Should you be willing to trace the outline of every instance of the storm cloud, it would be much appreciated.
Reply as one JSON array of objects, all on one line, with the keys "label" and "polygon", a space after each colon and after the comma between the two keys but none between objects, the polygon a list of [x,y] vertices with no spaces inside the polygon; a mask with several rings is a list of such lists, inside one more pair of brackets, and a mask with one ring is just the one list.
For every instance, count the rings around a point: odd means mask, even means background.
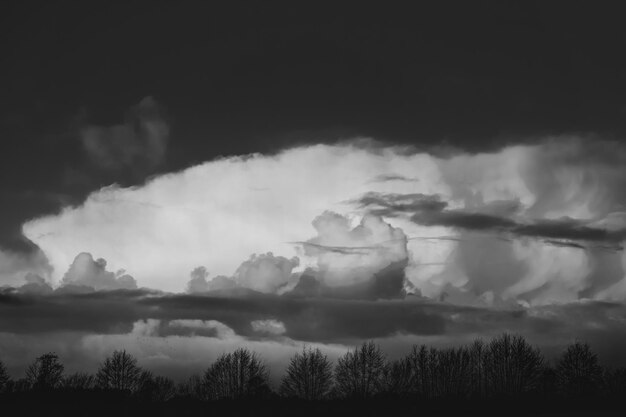
[{"label": "storm cloud", "polygon": [[[76,253],[89,252],[105,258],[113,270],[127,269],[144,286],[169,291],[182,291],[188,280],[185,272],[204,264],[212,277],[199,278],[200,289],[215,289],[234,280],[237,286],[269,293],[302,290],[298,277],[308,270],[307,286],[314,294],[326,287],[341,288],[374,281],[373,275],[392,264],[406,263],[404,285],[395,292],[397,297],[409,291],[436,299],[442,297],[469,305],[515,302],[540,304],[578,300],[584,297],[615,300],[625,298],[623,242],[626,227],[625,152],[621,144],[593,138],[561,137],[479,153],[455,151],[444,154],[365,141],[298,147],[270,155],[223,158],[150,180],[145,185],[131,188],[110,186],[92,194],[83,205],[64,209],[61,213],[33,220],[24,225],[24,234],[40,246],[54,268],[51,279],[59,281]],[[597,257],[602,250],[614,253],[609,279],[599,278]],[[207,285],[220,275],[214,287]],[[498,260],[489,256],[497,251]]]}]

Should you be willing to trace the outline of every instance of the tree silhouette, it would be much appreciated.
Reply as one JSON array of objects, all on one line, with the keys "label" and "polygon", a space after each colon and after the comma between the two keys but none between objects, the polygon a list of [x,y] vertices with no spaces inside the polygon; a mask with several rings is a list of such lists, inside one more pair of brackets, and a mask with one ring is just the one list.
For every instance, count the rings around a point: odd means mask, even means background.
[{"label": "tree silhouette", "polygon": [[518,396],[535,388],[542,371],[543,358],[540,352],[527,343],[523,337],[505,333],[491,341],[487,346],[484,359],[485,373],[489,392],[493,395],[503,397]]},{"label": "tree silhouette", "polygon": [[410,391],[416,395],[423,398],[431,397],[430,360],[430,354],[433,350],[428,348],[424,345],[419,346],[414,345],[410,353],[405,360],[406,360],[411,371],[410,380]]},{"label": "tree silhouette", "polygon": [[427,399],[447,397],[466,397],[469,393],[469,383],[472,372],[472,363],[470,350],[464,347],[453,349],[440,350],[423,346],[414,346],[411,352],[405,359],[408,368],[405,372],[405,384],[409,385],[408,392]]},{"label": "tree silhouette", "polygon": [[0,359],[0,393],[4,392],[8,385],[10,380],[7,370],[3,362]]},{"label": "tree silhouette", "polygon": [[434,366],[431,375],[434,375],[436,384],[434,388],[435,396],[441,398],[465,398],[469,393],[469,381],[471,373],[471,357],[469,351],[463,347],[458,348],[453,348],[437,351],[434,356]]},{"label": "tree silhouette", "polygon": [[188,380],[181,383],[177,386],[176,391],[178,396],[198,400],[204,401],[208,400],[208,391],[205,383],[204,378],[198,375],[192,375]]},{"label": "tree silhouette", "polygon": [[205,372],[204,379],[208,398],[213,399],[238,399],[261,396],[270,390],[268,380],[269,374],[266,368],[257,355],[244,348],[240,348],[231,353],[221,355]]},{"label": "tree silhouette", "polygon": [[482,339],[476,339],[468,348],[470,362],[469,379],[468,383],[469,385],[469,395],[474,398],[484,398],[486,395],[486,387],[487,383],[486,378],[485,362],[486,356],[486,346]]},{"label": "tree silhouette", "polygon": [[336,386],[338,394],[345,397],[351,397],[368,398],[380,392],[384,387],[384,380],[386,364],[385,358],[380,349],[372,340],[364,343],[353,351],[348,352],[339,359],[335,369],[335,374]]},{"label": "tree silhouette", "polygon": [[303,349],[301,353],[296,353],[291,359],[285,375],[282,380],[281,387],[281,392],[284,396],[293,397],[309,400],[319,400],[327,396],[330,392],[332,388],[332,365],[325,354],[323,354],[320,349]]},{"label": "tree silhouette", "polygon": [[388,394],[396,396],[404,397],[414,393],[415,383],[415,372],[409,357],[398,360],[396,360],[390,363],[385,367],[383,379],[383,391]]},{"label": "tree silhouette", "polygon": [[35,359],[35,361],[26,369],[26,378],[31,388],[38,390],[44,390],[53,389],[59,386],[62,380],[64,366],[61,364],[57,355],[53,353],[47,353]]},{"label": "tree silhouette", "polygon": [[557,363],[556,371],[559,390],[561,393],[569,397],[576,398],[592,395],[597,389],[602,378],[602,369],[598,363],[597,356],[591,350],[588,344],[579,342],[575,342],[567,347]]},{"label": "tree silhouette", "polygon": [[624,392],[626,392],[626,368],[618,368],[606,372],[605,378],[605,382],[604,387],[608,396],[610,397],[617,398],[621,400]]},{"label": "tree silhouette", "polygon": [[124,350],[120,351],[114,351],[111,356],[106,358],[100,366],[96,375],[96,380],[98,387],[112,390],[132,392],[138,388],[142,371],[137,364],[137,359]]},{"label": "tree silhouette", "polygon": [[71,390],[88,390],[94,388],[96,380],[94,376],[87,373],[78,372],[67,376],[63,378],[61,385],[63,388]]},{"label": "tree silhouette", "polygon": [[176,393],[176,387],[174,382],[169,378],[161,376],[153,376],[148,370],[141,373],[137,395],[144,400],[155,402],[167,401],[173,398]]}]

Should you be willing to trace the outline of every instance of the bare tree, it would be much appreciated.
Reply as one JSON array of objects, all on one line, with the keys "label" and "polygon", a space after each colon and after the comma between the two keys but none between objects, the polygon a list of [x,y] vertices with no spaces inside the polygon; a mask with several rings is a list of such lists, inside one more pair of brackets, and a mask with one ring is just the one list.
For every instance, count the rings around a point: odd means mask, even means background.
[{"label": "bare tree", "polygon": [[61,384],[63,388],[71,390],[89,390],[95,388],[95,378],[93,375],[86,373],[78,372],[63,378],[62,384]]},{"label": "bare tree", "polygon": [[626,390],[626,368],[618,368],[606,372],[605,377],[605,381],[604,388],[608,397],[616,398],[620,398]]},{"label": "bare tree", "polygon": [[192,398],[192,399],[205,401],[209,399],[205,382],[203,377],[196,375],[192,375],[188,380],[178,384],[176,388],[176,394],[182,397]]},{"label": "bare tree", "polygon": [[430,367],[432,349],[429,350],[424,344],[420,346],[414,345],[412,350],[405,360],[406,360],[411,371],[410,382],[411,387],[410,391],[416,395],[423,398],[427,398],[432,396],[430,386],[431,388]]},{"label": "bare tree", "polygon": [[384,378],[386,365],[386,361],[384,356],[380,349],[372,340],[364,343],[353,351],[347,353],[339,359],[335,369],[335,374],[336,386],[338,394],[347,397],[353,397],[368,398],[380,392],[384,387]]},{"label": "bare tree", "polygon": [[5,386],[3,391],[10,393],[23,393],[29,391],[32,387],[28,380],[25,378],[21,378],[16,380],[9,380]]},{"label": "bare tree", "polygon": [[431,373],[436,376],[435,396],[442,398],[465,398],[469,393],[469,383],[471,372],[471,358],[469,350],[464,347],[454,348],[436,351],[434,362],[435,366]]},{"label": "bare tree", "polygon": [[176,393],[176,387],[174,381],[169,378],[161,376],[154,376],[150,371],[143,371],[139,379],[140,379],[137,395],[143,399],[152,402],[168,401],[174,397]]},{"label": "bare tree", "polygon": [[257,356],[257,355],[244,348],[240,348],[231,353],[221,355],[205,372],[204,379],[208,398],[213,399],[237,399],[260,396],[269,391],[269,374],[265,366]]},{"label": "bare tree", "polygon": [[281,387],[281,393],[286,396],[300,398],[308,400],[319,400],[329,395],[332,388],[332,365],[326,356],[318,349],[303,349],[301,353],[296,353],[291,359],[285,375],[282,380]]},{"label": "bare tree", "polygon": [[596,354],[592,352],[588,344],[577,342],[569,345],[558,361],[556,369],[557,379],[557,383],[560,391],[567,396],[578,398],[582,396],[587,396],[595,393],[602,379],[603,370],[598,363],[598,359]]},{"label": "bare tree", "polygon": [[8,385],[10,380],[7,370],[3,362],[0,359],[0,393],[4,392]]},{"label": "bare tree", "polygon": [[385,367],[383,379],[383,391],[388,394],[404,397],[414,393],[415,383],[415,374],[409,354],[409,357],[391,362]]},{"label": "bare tree", "polygon": [[406,378],[408,379],[406,383],[410,385],[409,392],[423,398],[431,399],[445,397],[456,398],[465,397],[469,394],[468,389],[472,371],[471,351],[464,347],[440,350],[423,346],[414,346],[410,354],[405,358],[408,368]]},{"label": "bare tree", "polygon": [[470,364],[469,387],[470,385],[470,396],[480,398],[484,398],[486,395],[486,386],[487,386],[485,365],[486,355],[486,348],[485,344],[481,339],[477,339],[469,346]]},{"label": "bare tree", "polygon": [[485,352],[485,368],[488,387],[488,391],[497,396],[517,396],[535,389],[542,371],[543,358],[540,352],[527,343],[523,337],[506,333],[490,341]]},{"label": "bare tree", "polygon": [[96,381],[99,388],[133,392],[138,388],[142,371],[137,364],[137,359],[124,350],[122,351],[114,351],[112,355],[106,358],[100,366],[96,375]]},{"label": "bare tree", "polygon": [[64,368],[65,367],[61,364],[57,355],[53,353],[46,353],[35,360],[26,370],[26,378],[30,386],[34,389],[52,389],[57,387],[61,384]]}]

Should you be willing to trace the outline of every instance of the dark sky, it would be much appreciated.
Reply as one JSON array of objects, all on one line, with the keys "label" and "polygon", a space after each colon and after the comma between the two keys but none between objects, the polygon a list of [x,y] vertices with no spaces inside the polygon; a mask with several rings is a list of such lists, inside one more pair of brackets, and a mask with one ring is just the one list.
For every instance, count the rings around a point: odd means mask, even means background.
[{"label": "dark sky", "polygon": [[[626,29],[618,6],[588,2],[435,2],[410,8],[357,4],[229,2],[227,7],[207,2],[124,2],[49,2],[40,4],[21,2],[1,2],[0,20],[0,249],[27,250],[30,245],[20,236],[20,225],[29,218],[58,210],[63,204],[80,202],[88,192],[114,182],[129,185],[143,181],[148,175],[178,169],[221,155],[271,151],[304,142],[332,141],[356,135],[372,136],[380,140],[428,146],[446,144],[471,150],[486,149],[550,134],[592,133],[619,139],[626,129]],[[137,171],[96,170],[86,159],[79,135],[82,126],[122,124],[129,109],[146,97],[154,97],[170,127],[169,143],[165,159],[157,166]]]}]

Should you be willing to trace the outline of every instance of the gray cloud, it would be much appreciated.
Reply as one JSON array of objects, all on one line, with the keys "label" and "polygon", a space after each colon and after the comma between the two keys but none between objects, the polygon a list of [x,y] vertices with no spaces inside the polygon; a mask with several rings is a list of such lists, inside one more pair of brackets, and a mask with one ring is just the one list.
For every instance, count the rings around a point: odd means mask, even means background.
[{"label": "gray cloud", "polygon": [[412,178],[397,174],[381,174],[372,179],[370,182],[374,183],[381,182],[399,181],[402,182],[412,182],[419,181],[419,179],[417,178]]},{"label": "gray cloud", "polygon": [[496,202],[484,205],[476,209],[449,209],[449,204],[441,200],[439,196],[418,194],[390,194],[370,192],[352,202],[363,208],[374,213],[391,217],[409,216],[412,221],[422,226],[443,226],[469,231],[485,231],[498,232],[517,236],[547,239],[545,243],[586,249],[586,245],[569,241],[606,245],[607,249],[622,250],[621,242],[626,238],[626,228],[622,227],[612,230],[591,225],[589,221],[568,218],[521,221],[511,216],[518,210],[518,201]]},{"label": "gray cloud", "polygon": [[52,269],[44,253],[38,249],[31,253],[22,253],[0,249],[0,288],[4,285],[14,286],[21,285],[25,276],[31,274],[49,279]]},{"label": "gray cloud", "polygon": [[129,111],[126,121],[122,124],[110,126],[101,126],[91,125],[83,127],[80,131],[80,137],[84,150],[93,164],[106,171],[131,170],[131,172],[150,172],[163,161],[166,152],[169,134],[169,128],[162,116],[162,112],[155,100],[150,97],[146,97]]},{"label": "gray cloud", "polygon": [[491,308],[465,307],[413,297],[402,300],[377,301],[299,298],[260,294],[242,298],[228,298],[175,294],[166,294],[142,290],[102,292],[87,294],[69,294],[33,295],[4,290],[0,295],[0,333],[28,334],[54,332],[79,332],[91,334],[128,334],[137,321],[152,319],[160,320],[153,332],[155,336],[216,337],[215,326],[206,323],[222,323],[244,338],[259,338],[258,323],[281,323],[281,332],[264,332],[264,337],[287,337],[294,340],[325,343],[334,342],[356,343],[361,340],[375,338],[392,338],[400,335],[436,337],[459,341],[478,334],[487,337],[506,330],[520,333],[543,344],[550,344],[551,338],[590,337],[600,344],[600,335],[613,338],[626,336],[626,308],[623,304],[602,302],[584,302],[529,308]]},{"label": "gray cloud", "polygon": [[239,287],[232,277],[218,276],[208,281],[209,273],[204,266],[196,267],[191,273],[191,277],[187,285],[187,293],[204,293],[212,291],[216,291],[231,290]]},{"label": "gray cloud", "polygon": [[445,319],[431,306],[420,302],[402,301],[378,301],[296,298],[284,296],[253,294],[238,298],[228,298],[211,296],[179,295],[162,294],[141,290],[129,291],[123,290],[82,294],[69,294],[57,293],[45,296],[4,290],[0,295],[0,332],[23,333],[70,331],[111,334],[128,332],[135,321],[144,319],[173,320],[214,320],[225,324],[242,336],[253,337],[256,333],[251,323],[260,320],[277,320],[285,324],[285,336],[298,340],[313,341],[332,341],[389,336],[398,332],[416,334],[439,334],[445,331]]},{"label": "gray cloud", "polygon": [[26,283],[17,289],[20,293],[28,293],[41,294],[45,295],[50,294],[54,291],[52,287],[45,279],[38,275],[32,273],[28,273],[24,278]]}]

